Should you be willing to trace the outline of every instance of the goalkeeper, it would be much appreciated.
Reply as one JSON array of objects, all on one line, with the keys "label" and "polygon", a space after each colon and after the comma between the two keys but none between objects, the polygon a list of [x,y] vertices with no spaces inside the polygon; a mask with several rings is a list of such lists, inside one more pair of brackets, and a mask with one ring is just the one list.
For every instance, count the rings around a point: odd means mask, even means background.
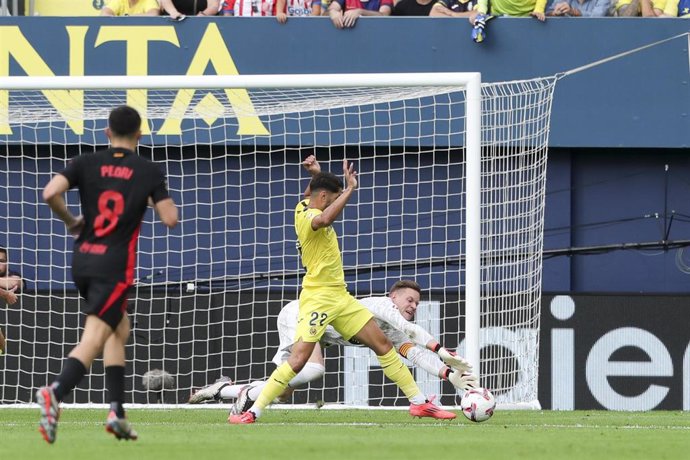
[{"label": "goalkeeper", "polygon": [[[359,301],[374,315],[375,321],[384,333],[391,341],[398,353],[429,373],[451,382],[456,388],[464,390],[478,386],[477,378],[471,373],[471,366],[464,360],[442,347],[426,330],[412,323],[420,300],[421,289],[416,282],[408,280],[397,281],[391,288],[389,296],[364,298]],[[253,403],[265,385],[266,381],[256,381],[243,385],[232,385],[231,381],[221,380],[200,389],[190,397],[189,404],[196,404],[211,400],[230,399],[237,399],[233,412],[244,413]],[[283,403],[296,388],[322,377],[325,373],[324,360],[321,349],[332,345],[363,346],[354,340],[346,341],[333,327],[329,326],[304,367],[289,383],[284,393],[277,399]],[[297,328],[299,301],[295,300],[288,303],[281,311],[278,317],[278,330],[280,338],[279,348],[272,360],[278,366],[286,362],[290,354]],[[452,366],[444,364],[444,357]],[[436,412],[429,415],[437,419]]]}]

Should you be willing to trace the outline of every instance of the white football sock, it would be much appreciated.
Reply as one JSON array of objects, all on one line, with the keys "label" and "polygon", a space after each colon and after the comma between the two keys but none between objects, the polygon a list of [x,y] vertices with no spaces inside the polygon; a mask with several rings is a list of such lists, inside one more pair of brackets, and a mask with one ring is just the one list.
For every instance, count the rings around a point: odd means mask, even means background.
[{"label": "white football sock", "polygon": [[[325,373],[325,367],[318,363],[308,362],[300,372],[289,382],[289,386],[293,388],[297,388],[307,383],[317,379],[322,378]],[[240,391],[246,384],[229,385],[221,389],[220,394],[223,399],[236,399]],[[251,388],[248,392],[248,396],[255,401],[258,397],[265,385],[265,381],[255,381],[250,382]]]}]

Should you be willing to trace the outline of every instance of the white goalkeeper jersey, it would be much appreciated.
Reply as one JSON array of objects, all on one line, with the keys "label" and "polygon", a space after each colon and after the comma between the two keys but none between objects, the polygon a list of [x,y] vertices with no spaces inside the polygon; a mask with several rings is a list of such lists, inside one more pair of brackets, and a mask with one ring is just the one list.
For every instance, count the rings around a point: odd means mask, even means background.
[{"label": "white goalkeeper jersey", "polygon": [[[434,339],[429,333],[417,325],[406,320],[400,313],[389,297],[368,297],[359,300],[366,308],[372,312],[375,320],[381,329],[397,349],[405,343],[412,341],[421,347],[425,347],[427,343]],[[321,340],[322,345],[326,346],[333,345],[361,345],[354,339],[348,342],[333,328],[329,326],[323,336]]]},{"label": "white goalkeeper jersey", "polygon": [[[386,297],[369,297],[358,300],[374,315],[374,319],[386,336],[390,339],[397,351],[415,365],[434,375],[438,375],[439,371],[445,366],[436,353],[425,348],[428,342],[434,340],[433,336],[419,326],[406,320],[400,313],[390,298]],[[295,300],[288,303],[281,311],[278,317],[278,326],[281,343],[278,352],[273,360],[277,365],[287,359],[294,340],[299,307],[299,301]],[[353,338],[349,341],[345,340],[332,326],[328,326],[320,342],[323,347],[335,345],[352,346],[363,346]],[[412,341],[416,346],[411,346]]]}]

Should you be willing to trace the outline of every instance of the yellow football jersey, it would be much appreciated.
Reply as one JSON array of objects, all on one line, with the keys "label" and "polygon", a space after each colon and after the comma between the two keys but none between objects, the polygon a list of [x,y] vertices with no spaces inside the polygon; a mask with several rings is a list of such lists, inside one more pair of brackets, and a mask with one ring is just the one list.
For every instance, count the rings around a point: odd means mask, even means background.
[{"label": "yellow football jersey", "polygon": [[331,226],[313,230],[311,226],[312,219],[321,214],[321,210],[309,207],[309,199],[304,199],[298,203],[295,209],[295,228],[298,240],[298,249],[300,253],[303,265],[307,272],[303,279],[302,286],[306,288],[315,287],[345,287],[344,275],[341,255],[336,233]]}]

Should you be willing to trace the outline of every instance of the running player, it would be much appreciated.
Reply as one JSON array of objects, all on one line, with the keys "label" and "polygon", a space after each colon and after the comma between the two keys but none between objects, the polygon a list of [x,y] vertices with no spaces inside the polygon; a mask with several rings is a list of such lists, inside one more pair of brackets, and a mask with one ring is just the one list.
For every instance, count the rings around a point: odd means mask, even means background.
[{"label": "running player", "polygon": [[[69,354],[57,379],[50,385],[39,389],[35,394],[41,413],[39,429],[46,441],[51,443],[55,442],[60,402],[75,388],[89,369],[94,359],[102,354],[105,368],[105,381],[110,407],[105,429],[118,439],[137,440],[137,435],[126,418],[123,406],[125,381],[125,346],[131,329],[126,310],[128,293],[133,282],[137,242],[140,226],[148,203],[152,204],[162,223],[171,228],[176,226],[178,219],[177,209],[167,190],[165,176],[154,163],[138,156],[135,152],[141,133],[141,118],[137,111],[127,106],[119,106],[110,113],[106,134],[110,140],[111,148],[89,155],[81,155],[72,160],[64,171],[54,176],[43,191],[43,198],[75,238],[72,265],[72,274],[74,282],[87,305],[84,329],[79,343]],[[78,187],[83,215],[75,218],[66,206],[63,194],[72,187]]]}]

